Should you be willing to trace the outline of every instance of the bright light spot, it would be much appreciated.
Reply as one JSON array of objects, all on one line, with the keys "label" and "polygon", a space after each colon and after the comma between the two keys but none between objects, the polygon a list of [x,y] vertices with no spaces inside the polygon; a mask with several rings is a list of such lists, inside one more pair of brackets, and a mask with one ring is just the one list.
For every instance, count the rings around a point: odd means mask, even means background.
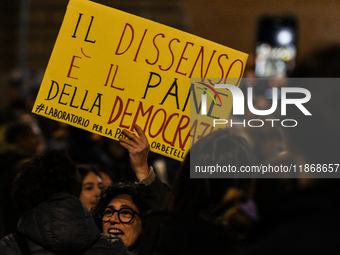
[{"label": "bright light spot", "polygon": [[288,44],[292,41],[293,37],[292,32],[288,30],[282,30],[278,33],[277,38],[277,40],[279,44],[284,45]]}]

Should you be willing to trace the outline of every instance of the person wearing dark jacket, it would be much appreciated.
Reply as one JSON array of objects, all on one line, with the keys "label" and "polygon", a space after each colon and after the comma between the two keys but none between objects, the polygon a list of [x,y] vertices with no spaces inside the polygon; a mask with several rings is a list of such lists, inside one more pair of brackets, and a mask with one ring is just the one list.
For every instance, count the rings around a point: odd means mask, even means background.
[{"label": "person wearing dark jacket", "polygon": [[99,229],[96,226],[90,213],[77,197],[79,196],[81,188],[81,183],[77,169],[73,162],[66,156],[58,152],[47,152],[43,154],[35,156],[29,161],[23,165],[20,172],[14,181],[13,186],[13,199],[21,216],[17,226],[17,232],[6,236],[0,241],[0,255],[33,254],[104,254],[117,255],[130,254],[120,238],[112,235],[101,234]]},{"label": "person wearing dark jacket", "polygon": [[[197,166],[210,166],[215,165],[226,166],[230,165],[238,167],[242,165],[252,165],[256,162],[248,143],[245,138],[233,134],[227,129],[215,131],[203,138],[193,145],[183,161],[169,196],[167,207],[152,212],[146,217],[143,232],[140,239],[139,255],[162,255],[179,254],[183,255],[230,254],[239,240],[239,236],[244,235],[252,225],[252,219],[239,208],[239,204],[246,205],[252,202],[242,194],[249,190],[250,180],[246,179],[190,178],[192,167]],[[241,194],[231,196],[231,191]]]},{"label": "person wearing dark jacket", "polygon": [[[259,206],[259,212],[260,218],[248,239],[237,251],[235,255],[245,255],[270,254],[281,255],[288,254],[299,255],[340,254],[339,230],[340,226],[340,199],[339,165],[340,123],[338,116],[340,109],[339,99],[340,91],[339,81],[340,73],[340,44],[320,48],[308,54],[306,59],[297,64],[287,85],[293,87],[292,82],[299,82],[299,87],[305,87],[311,93],[311,99],[306,106],[312,116],[304,116],[297,107],[291,108],[286,117],[295,119],[298,124],[296,127],[287,129],[287,135],[291,160],[298,166],[304,167],[305,171],[298,176],[294,189],[283,192],[275,196],[271,195],[262,196],[271,186],[269,185],[263,191],[263,185],[258,187],[254,194],[262,200]],[[262,195],[257,196],[256,191]],[[272,187],[271,191],[277,188]]]},{"label": "person wearing dark jacket", "polygon": [[137,125],[134,126],[139,136],[135,135],[127,130],[123,130],[124,135],[128,138],[120,138],[119,140],[121,145],[128,150],[130,158],[131,166],[134,171],[138,181],[134,183],[115,183],[103,191],[100,196],[95,207],[91,211],[98,226],[104,234],[112,234],[122,238],[124,244],[128,247],[132,254],[138,254],[139,250],[139,242],[142,231],[142,225],[145,215],[151,210],[158,209],[162,207],[169,192],[170,188],[158,178],[152,168],[149,168],[147,162],[149,150],[149,143],[142,129]]}]

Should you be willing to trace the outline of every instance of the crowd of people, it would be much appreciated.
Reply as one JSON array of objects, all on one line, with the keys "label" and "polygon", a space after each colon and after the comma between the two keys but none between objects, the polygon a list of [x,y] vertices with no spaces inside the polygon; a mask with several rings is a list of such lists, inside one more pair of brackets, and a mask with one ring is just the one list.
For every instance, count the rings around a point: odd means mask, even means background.
[{"label": "crowd of people", "polygon": [[[340,106],[338,99],[340,87],[311,84],[308,88],[314,98],[307,104],[314,118],[300,118],[299,109],[291,115],[299,121],[296,127],[282,130],[278,127],[235,130],[231,128],[218,130],[202,138],[193,145],[182,163],[151,153],[149,143],[142,129],[135,124],[136,135],[126,130],[122,131],[126,137],[115,141],[31,114],[32,105],[22,97],[16,96],[1,117],[0,191],[0,254],[137,254],[141,255],[200,254],[338,254],[340,250],[336,232],[340,226],[339,181],[335,178],[287,178],[265,179],[239,178],[190,178],[191,162],[201,165],[256,165],[269,162],[273,165],[314,163],[337,164],[339,143],[337,111]],[[339,76],[340,46],[336,45],[313,52],[309,58],[297,65],[291,77],[307,78],[312,77],[330,78]],[[262,95],[255,95],[258,107],[267,107],[268,103]],[[9,85],[12,90],[18,89],[18,80]]]}]

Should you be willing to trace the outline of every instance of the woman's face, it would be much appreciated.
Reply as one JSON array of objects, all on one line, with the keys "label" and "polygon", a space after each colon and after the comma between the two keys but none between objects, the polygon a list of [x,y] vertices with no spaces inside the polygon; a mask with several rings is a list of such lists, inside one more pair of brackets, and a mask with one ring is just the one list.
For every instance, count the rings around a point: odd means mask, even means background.
[{"label": "woman's face", "polygon": [[98,195],[99,196],[102,189],[103,185],[101,178],[93,172],[89,172],[85,178],[84,179],[82,185],[82,190],[81,194],[79,198],[84,205],[89,211],[96,203]]},{"label": "woman's face", "polygon": [[[130,248],[135,242],[140,234],[142,230],[142,224],[141,219],[139,215],[135,214],[131,222],[127,223],[121,223],[118,217],[118,212],[115,212],[107,222],[103,222],[103,233],[116,235],[120,237],[127,247]],[[122,208],[129,208],[139,213],[139,211],[137,207],[134,203],[132,199],[131,195],[126,194],[122,194],[117,196],[111,200],[107,207],[110,207],[115,210],[118,210]]]}]

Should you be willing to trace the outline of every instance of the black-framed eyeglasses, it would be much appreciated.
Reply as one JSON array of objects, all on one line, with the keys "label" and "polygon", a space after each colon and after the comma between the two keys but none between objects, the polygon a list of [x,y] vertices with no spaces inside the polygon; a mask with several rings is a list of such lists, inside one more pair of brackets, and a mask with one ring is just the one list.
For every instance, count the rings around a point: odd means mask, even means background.
[{"label": "black-framed eyeglasses", "polygon": [[116,210],[110,207],[106,207],[108,208],[105,208],[104,212],[100,213],[99,216],[103,222],[109,222],[111,217],[112,217],[115,212],[118,212],[118,219],[119,219],[121,223],[130,223],[133,219],[135,215],[140,215],[141,214],[135,211],[130,208],[122,208],[118,210]]}]

